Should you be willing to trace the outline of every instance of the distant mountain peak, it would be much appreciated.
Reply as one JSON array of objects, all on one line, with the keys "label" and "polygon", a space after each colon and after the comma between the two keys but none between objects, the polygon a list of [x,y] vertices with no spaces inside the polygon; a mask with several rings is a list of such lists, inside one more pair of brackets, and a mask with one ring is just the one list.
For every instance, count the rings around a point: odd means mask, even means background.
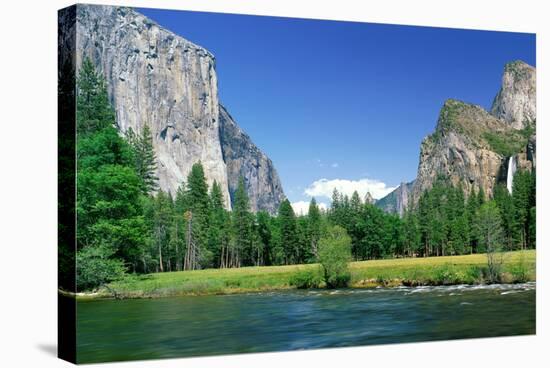
[{"label": "distant mountain peak", "polygon": [[409,201],[414,184],[414,180],[410,182],[403,182],[394,190],[390,193],[384,197],[376,201],[376,206],[384,210],[385,212],[397,214],[402,217],[409,206]]},{"label": "distant mountain peak", "polygon": [[492,104],[491,113],[496,117],[505,121],[511,126],[516,129],[522,129],[536,121],[536,69],[532,66],[520,60],[517,60],[506,64],[502,78],[502,85]]},{"label": "distant mountain peak", "polygon": [[491,195],[496,184],[506,177],[507,163],[512,155],[516,158],[519,167],[530,170],[535,167],[536,161],[536,71],[534,67],[520,60],[507,63],[504,67],[501,88],[494,100],[490,113],[480,106],[452,98],[446,99],[441,108],[434,133],[426,137],[421,143],[419,163],[416,180],[405,185],[401,185],[391,193],[377,202],[378,206],[389,212],[403,214],[405,203],[416,203],[424,191],[430,189],[437,178],[443,176],[454,185],[460,185],[467,195],[472,190],[477,191],[482,188],[486,194]]}]

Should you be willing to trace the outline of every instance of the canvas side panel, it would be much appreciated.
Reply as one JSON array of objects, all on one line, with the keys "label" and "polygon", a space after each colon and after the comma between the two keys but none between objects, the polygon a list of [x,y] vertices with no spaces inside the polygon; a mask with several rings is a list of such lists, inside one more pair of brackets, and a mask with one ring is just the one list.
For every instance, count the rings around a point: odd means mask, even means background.
[{"label": "canvas side panel", "polygon": [[59,10],[58,15],[58,289],[58,356],[63,359],[76,364],[76,300],[65,292],[74,293],[76,289],[75,281],[76,225],[75,211],[76,187],[75,181],[76,171],[75,106],[76,38],[76,5]]}]

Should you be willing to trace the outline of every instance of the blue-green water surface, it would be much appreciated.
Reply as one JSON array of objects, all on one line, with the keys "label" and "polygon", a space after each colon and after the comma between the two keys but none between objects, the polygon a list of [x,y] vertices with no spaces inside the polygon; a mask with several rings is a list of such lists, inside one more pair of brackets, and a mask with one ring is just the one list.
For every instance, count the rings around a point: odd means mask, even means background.
[{"label": "blue-green water surface", "polygon": [[326,291],[289,291],[234,295],[122,300],[103,300],[78,303],[77,358],[79,363],[183,357],[208,355],[291,350],[467,338],[535,334],[535,283],[517,285],[461,286],[405,288],[353,289]]}]

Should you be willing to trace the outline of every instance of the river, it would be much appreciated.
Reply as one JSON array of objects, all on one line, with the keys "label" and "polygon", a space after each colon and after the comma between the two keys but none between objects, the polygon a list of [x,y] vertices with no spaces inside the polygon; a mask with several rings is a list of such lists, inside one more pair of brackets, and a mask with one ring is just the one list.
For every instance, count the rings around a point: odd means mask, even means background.
[{"label": "river", "polygon": [[512,285],[424,287],[410,288],[347,289],[339,290],[290,291],[232,295],[122,300],[105,300],[77,302],[77,359],[79,363],[167,358],[206,355],[292,350],[452,339],[535,334],[535,283]]}]

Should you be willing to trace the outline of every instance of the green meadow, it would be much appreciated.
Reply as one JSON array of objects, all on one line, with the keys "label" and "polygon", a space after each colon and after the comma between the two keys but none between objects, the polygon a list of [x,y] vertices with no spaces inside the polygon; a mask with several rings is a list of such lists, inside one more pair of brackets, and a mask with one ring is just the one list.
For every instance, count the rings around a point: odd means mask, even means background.
[{"label": "green meadow", "polygon": [[[119,281],[111,283],[92,293],[78,293],[79,300],[107,297],[128,298],[150,298],[174,296],[229,294],[291,289],[296,288],[291,281],[297,274],[306,272],[313,273],[322,272],[319,264],[249,267],[222,269],[210,269],[190,271],[168,272],[136,276],[130,275]],[[438,285],[469,284],[480,284],[485,283],[484,273],[487,266],[487,256],[482,254],[456,256],[390,259],[350,262],[351,279],[350,287],[355,288]],[[528,250],[502,253],[502,262],[501,283],[512,283],[534,281],[536,276],[536,261],[535,250]]]}]

